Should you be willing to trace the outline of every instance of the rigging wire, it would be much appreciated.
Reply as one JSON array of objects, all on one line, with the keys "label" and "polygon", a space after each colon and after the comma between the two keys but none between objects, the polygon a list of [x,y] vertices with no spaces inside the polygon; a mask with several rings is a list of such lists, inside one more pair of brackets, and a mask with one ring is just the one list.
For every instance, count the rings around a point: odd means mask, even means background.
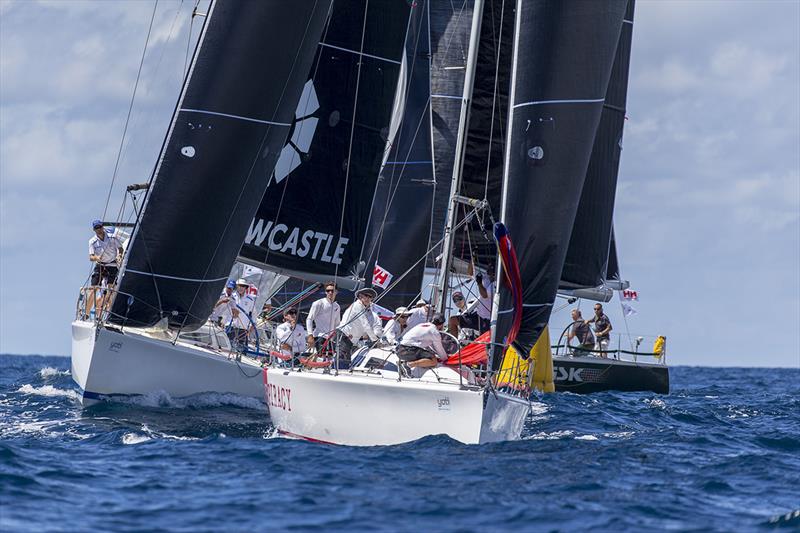
[{"label": "rigging wire", "polygon": [[186,50],[185,55],[183,72],[183,76],[185,79],[188,66],[190,48],[192,39],[193,27],[193,23],[194,19],[197,14],[197,9],[201,0],[196,0],[190,19],[190,25],[188,34]]},{"label": "rigging wire", "polygon": [[126,135],[135,99],[142,70],[152,31],[154,20],[158,5],[158,0],[155,0],[148,29],[147,35],[138,70],[130,103],[116,160],[111,182],[107,196],[103,213],[103,219],[106,217],[107,211],[113,188],[116,179],[120,161],[122,154]]}]

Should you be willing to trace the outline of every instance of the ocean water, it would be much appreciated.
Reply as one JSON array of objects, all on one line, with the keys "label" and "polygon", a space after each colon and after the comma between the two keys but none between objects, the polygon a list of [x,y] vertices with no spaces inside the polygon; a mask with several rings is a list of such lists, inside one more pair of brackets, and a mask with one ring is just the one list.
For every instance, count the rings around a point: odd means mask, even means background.
[{"label": "ocean water", "polygon": [[545,395],[537,402],[520,441],[468,447],[440,435],[392,447],[353,448],[322,445],[277,437],[262,404],[241,397],[213,394],[179,401],[159,394],[128,404],[109,404],[82,411],[70,375],[67,357],[0,356],[0,531],[265,531],[288,530],[409,531],[639,531],[662,530],[699,531],[800,531],[800,514],[786,515],[800,509],[800,369],[672,368],[672,392],[664,397],[649,393],[605,393],[583,396],[564,393]]}]

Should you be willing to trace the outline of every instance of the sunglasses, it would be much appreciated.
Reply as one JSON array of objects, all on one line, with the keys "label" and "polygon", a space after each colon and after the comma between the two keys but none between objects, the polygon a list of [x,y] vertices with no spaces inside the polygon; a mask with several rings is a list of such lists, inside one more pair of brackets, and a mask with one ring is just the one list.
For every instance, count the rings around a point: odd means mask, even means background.
[{"label": "sunglasses", "polygon": [[331,293],[335,292],[335,289],[325,289],[326,294],[327,293]]},{"label": "sunglasses", "polygon": [[453,300],[455,302],[463,301],[464,299],[460,297],[454,297]]},{"label": "sunglasses", "polygon": [[298,313],[295,311],[290,311],[286,312],[286,315],[295,315]]}]

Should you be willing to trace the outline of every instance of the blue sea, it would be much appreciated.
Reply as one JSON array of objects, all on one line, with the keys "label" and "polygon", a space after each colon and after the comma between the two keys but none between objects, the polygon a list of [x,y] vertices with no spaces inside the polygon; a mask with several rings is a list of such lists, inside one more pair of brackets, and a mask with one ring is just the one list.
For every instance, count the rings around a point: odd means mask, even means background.
[{"label": "blue sea", "polygon": [[800,423],[800,369],[761,369],[678,367],[671,370],[672,392],[663,396],[650,393],[549,394],[538,400],[520,441],[468,447],[440,435],[393,447],[353,448],[317,444],[277,437],[260,402],[229,395],[202,395],[187,400],[155,395],[129,404],[106,404],[82,411],[69,371],[69,358],[2,355],[0,363],[0,531],[269,531],[292,530],[405,531],[725,531],[800,530]]}]

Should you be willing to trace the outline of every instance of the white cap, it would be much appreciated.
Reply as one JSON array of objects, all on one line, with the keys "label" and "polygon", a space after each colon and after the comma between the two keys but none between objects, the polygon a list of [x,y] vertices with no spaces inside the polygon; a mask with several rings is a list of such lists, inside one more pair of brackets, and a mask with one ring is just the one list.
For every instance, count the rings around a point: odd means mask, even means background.
[{"label": "white cap", "polygon": [[236,281],[236,285],[248,286],[250,285],[244,278],[240,278]]},{"label": "white cap", "polygon": [[415,307],[420,307],[428,305],[428,303],[423,299],[421,299],[416,302]]}]

